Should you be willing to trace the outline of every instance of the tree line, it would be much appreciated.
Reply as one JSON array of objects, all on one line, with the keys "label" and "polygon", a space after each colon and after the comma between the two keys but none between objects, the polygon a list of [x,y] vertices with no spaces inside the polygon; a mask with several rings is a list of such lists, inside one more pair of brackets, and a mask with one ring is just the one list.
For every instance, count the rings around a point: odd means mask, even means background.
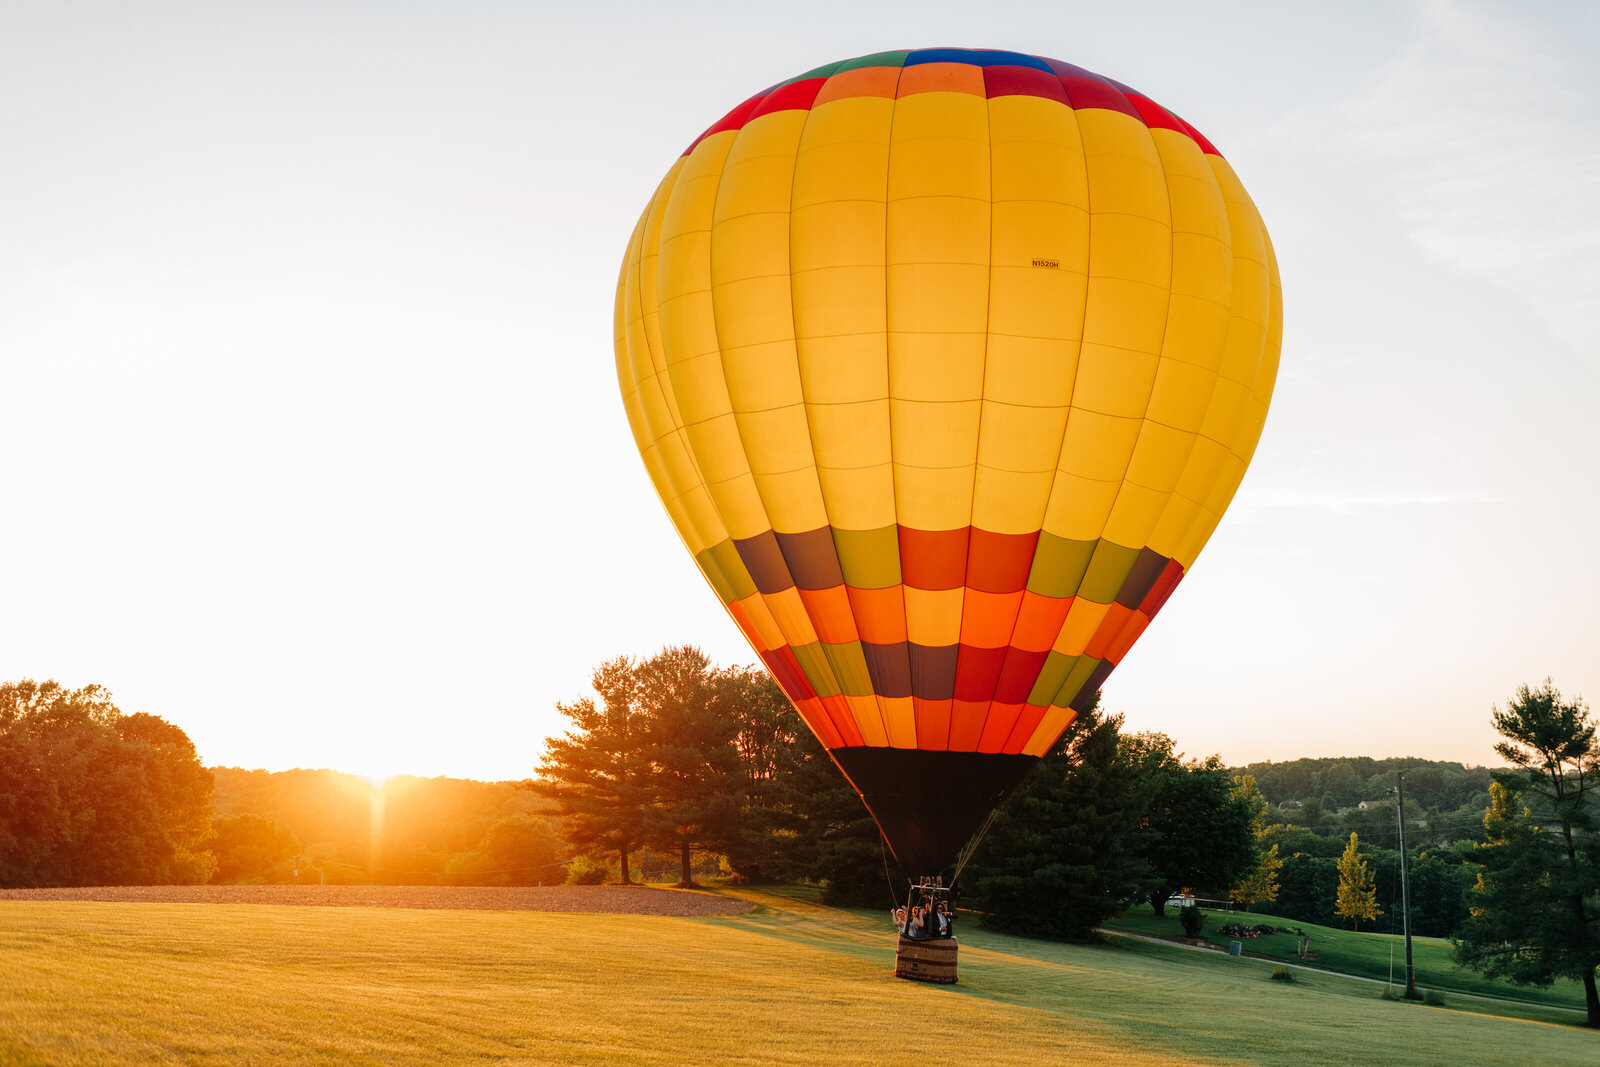
[{"label": "tree line", "polygon": [[[398,885],[656,879],[672,868],[682,884],[714,872],[749,881],[808,880],[833,904],[882,906],[904,889],[866,809],[765,671],[715,668],[698,649],[670,648],[646,659],[604,663],[592,676],[598,698],[558,705],[570,728],[549,741],[536,777],[519,784],[397,778],[383,787],[331,771],[207,770],[179,727],[147,713],[123,714],[99,685],[69,691],[55,682],[0,684],[0,885],[189,884],[210,881],[389,881]],[[1091,936],[1095,925],[1137,901],[1158,913],[1182,889],[1293,920],[1399,930],[1399,851],[1384,847],[1396,816],[1393,799],[1372,800],[1382,777],[1404,771],[1413,932],[1454,936],[1460,961],[1490,974],[1538,984],[1569,976],[1585,985],[1591,1025],[1600,1025],[1600,826],[1594,784],[1600,780],[1600,746],[1582,700],[1565,700],[1549,683],[1523,688],[1493,719],[1509,769],[1488,772],[1487,790],[1473,791],[1483,769],[1405,761],[1381,770],[1382,760],[1253,765],[1235,774],[1214,758],[1186,761],[1157,733],[1125,733],[1122,719],[1093,706],[1079,717],[997,814],[961,880],[965,904],[1006,930],[1064,939]],[[1339,808],[1341,766],[1360,779],[1366,806]]]}]

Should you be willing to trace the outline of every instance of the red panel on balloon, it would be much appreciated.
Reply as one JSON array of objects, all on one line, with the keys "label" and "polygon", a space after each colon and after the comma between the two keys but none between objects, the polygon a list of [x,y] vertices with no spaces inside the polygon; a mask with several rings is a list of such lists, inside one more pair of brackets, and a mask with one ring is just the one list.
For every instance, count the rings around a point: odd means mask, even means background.
[{"label": "red panel on balloon", "polygon": [[970,527],[947,531],[923,531],[900,525],[898,532],[902,578],[905,585],[928,590],[954,589],[965,585]]}]

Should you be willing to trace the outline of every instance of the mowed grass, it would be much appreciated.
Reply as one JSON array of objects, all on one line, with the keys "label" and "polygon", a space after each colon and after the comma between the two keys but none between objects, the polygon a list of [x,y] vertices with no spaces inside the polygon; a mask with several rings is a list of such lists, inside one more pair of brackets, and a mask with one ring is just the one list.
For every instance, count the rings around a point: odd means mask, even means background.
[{"label": "mowed grass", "polygon": [[1059,945],[962,928],[961,984],[945,988],[895,980],[887,916],[821,908],[798,894],[751,892],[755,913],[716,919],[293,906],[0,902],[0,1064],[460,1064],[631,1063],[808,1064],[1013,1064],[1046,1062],[1345,1063],[1372,1060],[1451,1064],[1597,1061],[1600,1035],[1578,1029],[1381,1001],[1370,983],[1317,974],[1289,986],[1267,981],[1272,964],[1118,939],[1106,946]]},{"label": "mowed grass", "polygon": [[[1303,960],[1295,955],[1299,938],[1290,932],[1243,939],[1242,949],[1280,960],[1389,982],[1392,957],[1394,985],[1404,986],[1405,949],[1402,935],[1360,932],[1286,920],[1281,917],[1243,912],[1208,911],[1201,937],[1223,949],[1232,940],[1217,931],[1230,922],[1302,929],[1310,936],[1309,950],[1316,958]],[[1565,1007],[1582,1012],[1585,1003],[1582,985],[1572,980],[1559,980],[1546,989],[1490,979],[1454,964],[1448,939],[1413,937],[1413,958],[1418,988],[1516,1000],[1531,1004]],[[1183,932],[1176,908],[1168,908],[1165,917],[1157,918],[1141,906],[1105,924],[1108,928],[1156,936],[1181,936]]]}]

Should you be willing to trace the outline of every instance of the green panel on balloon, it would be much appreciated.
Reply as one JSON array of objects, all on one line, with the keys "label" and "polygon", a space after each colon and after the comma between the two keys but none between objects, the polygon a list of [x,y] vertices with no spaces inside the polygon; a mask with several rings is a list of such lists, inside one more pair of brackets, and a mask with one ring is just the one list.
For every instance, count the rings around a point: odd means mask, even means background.
[{"label": "green panel on balloon", "polygon": [[1066,708],[1100,665],[1102,661],[1091,656],[1085,655],[1079,657],[1058,693],[1051,702],[1054,706]]},{"label": "green panel on balloon", "polygon": [[875,692],[860,642],[822,644],[822,648],[845,695],[870,696]]},{"label": "green panel on balloon", "polygon": [[834,73],[840,73],[852,70],[870,67],[889,67],[898,68],[903,66],[910,51],[876,53],[845,61],[836,66]]},{"label": "green panel on balloon", "polygon": [[1070,540],[1041,530],[1027,586],[1028,590],[1039,595],[1062,599],[1076,595],[1094,553],[1096,542]]},{"label": "green panel on balloon", "polygon": [[730,538],[701,553],[695,558],[702,571],[725,604],[744,599],[756,592],[756,588],[737,552],[736,547]]},{"label": "green panel on balloon", "polygon": [[1067,680],[1077,663],[1088,657],[1078,656],[1070,656],[1051,650],[1028,698],[1027,703],[1046,707]]},{"label": "green panel on balloon", "polygon": [[820,642],[801,646],[791,646],[792,651],[799,663],[807,679],[815,690],[818,696],[836,696],[842,694],[842,689],[834,676],[832,666]]},{"label": "green panel on balloon", "polygon": [[1140,549],[1124,547],[1104,540],[1098,542],[1077,594],[1097,604],[1111,604],[1116,598],[1140,554]]},{"label": "green panel on balloon", "polygon": [[872,530],[856,531],[837,529],[832,530],[841,570],[847,585],[862,589],[880,589],[898,585],[902,582],[899,551],[898,526],[892,525]]}]

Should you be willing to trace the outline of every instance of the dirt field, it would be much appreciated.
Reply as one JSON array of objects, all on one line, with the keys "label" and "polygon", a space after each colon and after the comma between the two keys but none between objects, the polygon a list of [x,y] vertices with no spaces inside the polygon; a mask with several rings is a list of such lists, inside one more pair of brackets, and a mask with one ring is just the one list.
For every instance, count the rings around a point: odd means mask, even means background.
[{"label": "dirt field", "polygon": [[698,916],[739,914],[753,909],[749,901],[694,891],[618,886],[499,887],[396,886],[295,886],[291,885],[209,886],[156,886],[0,889],[0,900],[33,900],[189,903],[229,903],[353,907],[494,910]]}]

